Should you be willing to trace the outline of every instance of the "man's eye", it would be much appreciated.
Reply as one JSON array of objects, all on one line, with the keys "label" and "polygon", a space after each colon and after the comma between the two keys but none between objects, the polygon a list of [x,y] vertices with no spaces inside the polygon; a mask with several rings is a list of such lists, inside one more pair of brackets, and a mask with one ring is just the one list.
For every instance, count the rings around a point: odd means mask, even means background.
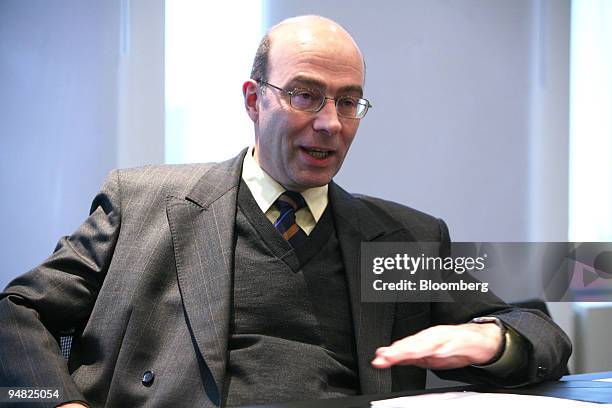
[{"label": "man's eye", "polygon": [[349,97],[344,97],[340,99],[340,105],[347,108],[352,108],[356,106],[357,105],[357,101],[353,98]]},{"label": "man's eye", "polygon": [[298,109],[308,111],[315,110],[321,102],[321,96],[314,91],[306,90],[296,90],[293,94],[291,101],[292,106]]},{"label": "man's eye", "polygon": [[297,98],[304,101],[309,101],[315,98],[315,96],[312,92],[308,91],[296,91],[294,95],[294,98]]}]

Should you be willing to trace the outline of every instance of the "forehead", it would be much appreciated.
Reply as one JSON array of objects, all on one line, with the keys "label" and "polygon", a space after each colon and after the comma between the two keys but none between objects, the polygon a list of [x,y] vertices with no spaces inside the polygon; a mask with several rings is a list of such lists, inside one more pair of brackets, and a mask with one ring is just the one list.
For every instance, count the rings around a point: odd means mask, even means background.
[{"label": "forehead", "polygon": [[310,78],[314,81],[322,84],[327,88],[337,88],[351,86],[363,87],[364,77],[364,68],[361,53],[352,39],[344,30],[329,24],[327,25],[291,26],[278,28],[271,36],[271,46],[269,56],[268,78],[272,83],[276,82],[282,86],[298,78]]}]

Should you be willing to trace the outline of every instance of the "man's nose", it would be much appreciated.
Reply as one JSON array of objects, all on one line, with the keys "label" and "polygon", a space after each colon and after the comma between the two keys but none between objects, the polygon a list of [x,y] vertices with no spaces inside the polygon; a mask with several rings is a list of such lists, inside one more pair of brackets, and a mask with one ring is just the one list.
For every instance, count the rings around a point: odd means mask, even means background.
[{"label": "man's nose", "polygon": [[314,123],[314,129],[318,131],[324,131],[332,135],[338,133],[341,129],[342,125],[339,119],[334,99],[326,99],[324,104],[320,111],[316,113],[316,117]]}]

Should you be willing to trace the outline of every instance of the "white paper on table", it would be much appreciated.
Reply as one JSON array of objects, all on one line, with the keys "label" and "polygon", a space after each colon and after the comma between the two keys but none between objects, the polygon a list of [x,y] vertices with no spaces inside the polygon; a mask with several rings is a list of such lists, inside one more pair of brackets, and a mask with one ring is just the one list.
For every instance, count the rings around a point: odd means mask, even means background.
[{"label": "white paper on table", "polygon": [[590,408],[612,406],[612,404],[601,404],[557,398],[542,396],[496,393],[481,393],[464,391],[466,392],[452,392],[427,394],[395,398],[370,402],[372,408],[413,408],[427,404],[435,404],[435,406],[458,408],[541,408],[545,407],[556,408]]}]

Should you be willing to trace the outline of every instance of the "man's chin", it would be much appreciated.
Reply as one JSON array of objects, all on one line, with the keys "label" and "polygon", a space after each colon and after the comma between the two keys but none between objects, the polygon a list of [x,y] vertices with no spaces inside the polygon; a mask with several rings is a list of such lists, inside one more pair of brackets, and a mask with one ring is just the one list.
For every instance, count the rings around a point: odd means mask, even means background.
[{"label": "man's chin", "polygon": [[306,178],[298,180],[292,188],[285,187],[291,190],[301,192],[308,189],[313,188],[325,186],[331,182],[332,177],[317,177],[313,178]]}]

